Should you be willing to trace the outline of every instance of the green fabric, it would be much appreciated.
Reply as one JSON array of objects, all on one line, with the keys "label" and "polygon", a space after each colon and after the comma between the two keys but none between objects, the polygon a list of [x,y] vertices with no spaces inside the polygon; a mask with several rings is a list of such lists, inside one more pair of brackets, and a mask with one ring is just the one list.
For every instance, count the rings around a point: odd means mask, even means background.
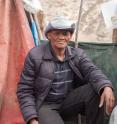
[{"label": "green fabric", "polygon": [[[103,72],[111,81],[113,85],[114,90],[116,98],[117,99],[117,44],[110,43],[106,44],[108,43],[102,43],[104,44],[100,43],[101,44],[93,43],[79,43],[78,46],[86,51],[87,55],[90,57],[97,67],[99,67]],[[106,115],[105,114],[104,124],[107,124],[109,120],[109,117]],[[117,105],[117,100],[116,102]]]},{"label": "green fabric", "polygon": [[98,67],[99,67],[103,72],[111,81],[115,90],[115,94],[117,98],[117,44],[108,43],[104,44],[88,43],[79,43],[79,47],[85,50],[87,54],[97,66]]}]

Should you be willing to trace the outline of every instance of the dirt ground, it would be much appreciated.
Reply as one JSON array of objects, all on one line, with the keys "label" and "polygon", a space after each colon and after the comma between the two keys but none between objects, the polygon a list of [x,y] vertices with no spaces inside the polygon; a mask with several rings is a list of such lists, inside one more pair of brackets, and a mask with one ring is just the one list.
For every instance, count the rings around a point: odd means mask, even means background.
[{"label": "dirt ground", "polygon": [[[112,32],[107,30],[106,26],[105,25],[101,11],[100,5],[105,2],[110,0],[83,0],[83,9],[80,23],[79,30],[78,41],[82,41],[99,42],[112,42]],[[40,0],[45,14],[45,18],[46,22],[52,19],[52,17],[59,15],[63,15],[67,17],[71,20],[75,22],[77,21],[79,9],[80,4],[80,0]],[[75,37],[75,35],[74,34],[73,41]]]}]

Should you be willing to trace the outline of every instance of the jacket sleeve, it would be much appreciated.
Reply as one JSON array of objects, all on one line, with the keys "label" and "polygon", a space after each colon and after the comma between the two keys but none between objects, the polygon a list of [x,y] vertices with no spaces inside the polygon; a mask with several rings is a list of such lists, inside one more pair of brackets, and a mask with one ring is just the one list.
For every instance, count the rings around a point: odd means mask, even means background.
[{"label": "jacket sleeve", "polygon": [[21,111],[23,115],[24,119],[26,122],[27,123],[28,123],[30,119],[35,118],[37,118],[37,115],[35,103],[34,92],[34,87],[33,89],[34,85],[35,75],[34,67],[34,63],[30,56],[30,53],[29,53],[26,58],[24,65],[24,66],[20,79],[17,89],[17,95]]},{"label": "jacket sleeve", "polygon": [[80,53],[79,59],[78,66],[84,78],[84,80],[91,83],[95,91],[99,94],[100,94],[101,89],[102,89],[107,86],[111,87],[112,89],[112,85],[111,83],[108,79],[103,73],[102,71],[95,66],[91,60],[90,60],[82,49],[79,50],[81,50]]}]

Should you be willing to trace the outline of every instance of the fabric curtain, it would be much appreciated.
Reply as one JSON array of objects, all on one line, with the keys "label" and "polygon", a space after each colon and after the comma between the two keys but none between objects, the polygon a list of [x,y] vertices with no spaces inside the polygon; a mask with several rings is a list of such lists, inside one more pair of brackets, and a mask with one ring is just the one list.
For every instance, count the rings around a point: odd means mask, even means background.
[{"label": "fabric curtain", "polygon": [[27,53],[34,45],[33,37],[32,36],[27,19],[25,13],[22,2],[22,0],[0,0],[0,124],[24,124],[24,121],[20,112],[16,95],[16,91],[17,85],[19,78],[23,65],[24,60]]}]

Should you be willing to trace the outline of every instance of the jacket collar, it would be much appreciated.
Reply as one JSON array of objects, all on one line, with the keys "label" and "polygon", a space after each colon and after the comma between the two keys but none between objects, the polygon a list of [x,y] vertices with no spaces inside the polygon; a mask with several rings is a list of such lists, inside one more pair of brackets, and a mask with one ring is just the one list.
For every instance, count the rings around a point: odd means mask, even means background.
[{"label": "jacket collar", "polygon": [[[50,42],[46,43],[44,50],[44,54],[43,59],[48,60],[52,60],[56,58],[53,56],[50,43],[48,43]],[[68,59],[69,59],[75,56],[72,52],[71,49],[71,47],[67,46],[66,51],[67,49],[67,55]]]}]

